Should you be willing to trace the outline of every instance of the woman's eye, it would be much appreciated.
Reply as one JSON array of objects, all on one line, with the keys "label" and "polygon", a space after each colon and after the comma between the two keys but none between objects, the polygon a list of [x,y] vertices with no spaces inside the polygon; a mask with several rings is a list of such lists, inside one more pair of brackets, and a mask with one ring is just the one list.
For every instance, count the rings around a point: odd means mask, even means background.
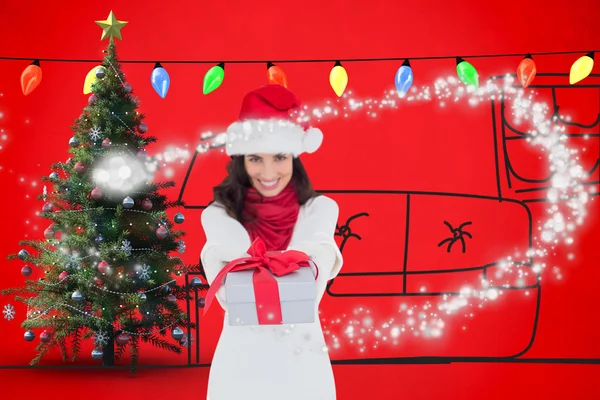
[{"label": "woman's eye", "polygon": [[286,157],[284,156],[280,156],[276,157],[277,162],[278,161],[282,161],[286,159]]},{"label": "woman's eye", "polygon": [[253,162],[257,162],[260,160],[257,158],[251,158],[250,161]]}]

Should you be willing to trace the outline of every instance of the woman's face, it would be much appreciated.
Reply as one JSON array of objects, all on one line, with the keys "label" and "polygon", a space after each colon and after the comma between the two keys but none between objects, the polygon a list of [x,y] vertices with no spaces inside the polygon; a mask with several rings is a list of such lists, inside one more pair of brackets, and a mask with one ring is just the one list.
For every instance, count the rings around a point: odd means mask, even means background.
[{"label": "woman's face", "polygon": [[253,154],[244,156],[244,162],[245,168],[249,176],[253,187],[264,197],[272,197],[278,195],[288,184],[291,180],[293,171],[293,158],[291,154]]}]

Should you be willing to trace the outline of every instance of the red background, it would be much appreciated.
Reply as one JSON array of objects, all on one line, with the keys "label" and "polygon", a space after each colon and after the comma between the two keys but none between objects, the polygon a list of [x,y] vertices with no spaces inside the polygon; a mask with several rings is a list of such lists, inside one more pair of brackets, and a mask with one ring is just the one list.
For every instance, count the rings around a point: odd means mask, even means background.
[{"label": "red background", "polygon": [[[203,130],[223,128],[235,118],[244,93],[266,82],[265,64],[227,64],[224,85],[209,96],[202,95],[202,77],[211,64],[169,64],[167,60],[280,60],[388,57],[466,56],[476,54],[587,50],[600,48],[599,2],[529,1],[517,5],[469,1],[441,2],[408,2],[374,1],[361,3],[308,0],[302,3],[248,2],[108,2],[58,6],[39,1],[0,3],[0,56],[43,58],[100,59],[107,42],[100,42],[101,30],[93,21],[105,19],[111,9],[119,20],[129,21],[117,46],[120,59],[150,60],[148,64],[124,64],[122,68],[140,101],[150,132],[160,140],[148,150],[152,154],[172,145],[194,149]],[[326,139],[318,153],[302,157],[317,190],[354,189],[428,191],[497,195],[490,104],[474,108],[461,104],[440,109],[435,101],[382,112],[375,120],[360,113],[320,124]],[[41,237],[47,223],[35,215],[42,205],[33,198],[41,192],[40,176],[49,174],[50,163],[66,159],[71,124],[88,101],[81,91],[85,75],[94,64],[42,62],[43,83],[27,98],[20,91],[19,76],[30,61],[0,61],[0,127],[8,137],[0,140],[0,180],[2,187],[3,230],[0,257],[18,251],[19,239]],[[594,398],[589,382],[598,374],[597,366],[482,363],[445,366],[334,366],[340,399],[371,397],[389,398],[398,391],[409,398],[480,398],[494,395],[529,396],[559,391],[553,384],[539,386],[543,376],[558,384],[566,397]],[[547,264],[561,266],[564,280],[558,281],[546,272],[535,342],[524,357],[598,358],[598,310],[594,294],[598,277],[598,202],[590,202],[586,224],[577,232],[571,251],[576,259],[568,262],[565,249],[559,249]],[[280,63],[288,75],[290,86],[309,106],[335,99],[327,78],[333,63]],[[378,98],[391,87],[400,61],[370,63],[344,63],[350,78],[349,89],[359,98]],[[227,158],[219,153],[198,157],[184,199],[189,204],[205,205],[213,185],[222,179]],[[24,342],[19,324],[26,312],[19,302],[15,321],[0,320],[0,365],[26,365],[33,356],[33,343]],[[176,376],[197,384],[181,391],[183,398],[204,397],[207,368],[179,374],[139,372],[138,384],[146,378],[172,385]],[[431,85],[436,78],[455,74],[454,59],[412,61],[416,86]],[[600,109],[597,89],[586,98],[567,93],[561,109],[584,123],[592,123]],[[200,210],[186,210],[187,251],[182,259],[195,264],[204,240],[199,223]],[[514,72],[522,56],[472,59],[483,81],[491,76]],[[223,315],[215,308],[202,321],[202,363],[209,363]],[[154,61],[161,61],[172,77],[168,98],[160,99],[149,83]],[[30,371],[0,371],[0,379],[51,383],[69,375]],[[567,72],[578,55],[535,57],[538,72]],[[1,288],[22,284],[19,262],[2,262]],[[187,359],[148,349],[141,363],[184,364]],[[322,306],[330,316],[352,307],[356,299],[324,297]],[[469,329],[493,329],[493,308],[480,311],[468,324]],[[542,164],[523,155],[519,168],[534,177],[544,176]],[[189,160],[174,169],[177,187],[169,193],[177,198]],[[535,229],[547,206],[543,203],[530,203]],[[134,382],[123,383],[118,372],[101,375],[127,391]],[[74,380],[84,381],[97,372],[70,371]],[[61,365],[58,350],[44,360],[43,365]],[[377,232],[382,238],[394,234],[390,225]],[[524,310],[516,307],[508,309],[518,321]],[[138,395],[152,399],[147,385]],[[85,353],[80,363],[94,365]],[[449,323],[459,327],[465,321],[459,318]],[[0,305],[16,303],[9,298],[2,298]],[[519,198],[508,189],[504,196]],[[513,339],[500,335],[498,343]],[[390,303],[380,302],[382,311]]]}]

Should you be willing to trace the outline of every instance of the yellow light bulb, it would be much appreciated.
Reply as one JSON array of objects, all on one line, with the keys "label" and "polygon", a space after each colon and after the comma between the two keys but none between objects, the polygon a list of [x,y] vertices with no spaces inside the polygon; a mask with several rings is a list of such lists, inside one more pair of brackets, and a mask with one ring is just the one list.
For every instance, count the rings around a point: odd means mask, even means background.
[{"label": "yellow light bulb", "polygon": [[345,90],[348,83],[348,75],[346,71],[338,60],[335,65],[330,72],[330,84],[337,96],[340,97],[342,96]]},{"label": "yellow light bulb", "polygon": [[570,84],[576,83],[586,78],[591,72],[593,68],[594,62],[594,52],[590,52],[576,60],[571,66],[569,80]]},{"label": "yellow light bulb", "polygon": [[91,85],[97,81],[98,77],[96,73],[96,71],[100,69],[104,71],[105,75],[106,71],[105,67],[100,65],[100,66],[93,67],[87,74],[84,83],[83,93],[88,94],[92,92]]}]

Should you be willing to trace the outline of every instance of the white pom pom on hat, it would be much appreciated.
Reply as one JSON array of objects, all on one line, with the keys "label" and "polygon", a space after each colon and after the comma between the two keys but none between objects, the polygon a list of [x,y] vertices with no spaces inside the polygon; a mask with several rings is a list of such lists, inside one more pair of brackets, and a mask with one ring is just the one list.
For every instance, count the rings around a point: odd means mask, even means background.
[{"label": "white pom pom on hat", "polygon": [[244,96],[238,120],[230,125],[227,130],[226,141],[226,152],[229,156],[262,153],[272,154],[291,153],[295,157],[303,153],[313,153],[321,146],[323,139],[323,134],[320,129],[312,127],[305,130],[301,125],[292,121],[289,112],[300,106],[300,102],[296,95],[283,86],[277,85],[267,85],[250,92]]}]

